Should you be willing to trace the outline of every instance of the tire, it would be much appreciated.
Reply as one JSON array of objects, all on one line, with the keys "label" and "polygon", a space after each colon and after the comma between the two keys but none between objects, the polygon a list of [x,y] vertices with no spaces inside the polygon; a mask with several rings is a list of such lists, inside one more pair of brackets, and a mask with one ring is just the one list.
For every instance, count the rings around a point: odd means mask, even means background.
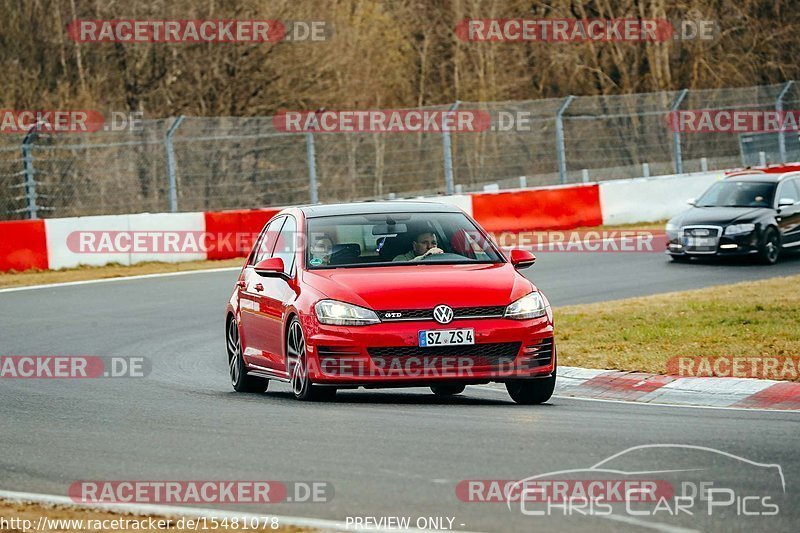
[{"label": "tire", "polygon": [[464,392],[466,386],[461,384],[443,384],[439,385],[435,385],[430,387],[434,395],[439,396],[450,396],[459,394]]},{"label": "tire", "polygon": [[764,231],[763,241],[760,247],[758,256],[759,260],[762,264],[771,265],[775,264],[778,260],[781,250],[780,239],[780,235],[774,227],[769,227]]},{"label": "tire", "polygon": [[248,376],[245,363],[243,359],[237,324],[235,319],[231,317],[228,322],[226,335],[229,373],[234,391],[242,393],[262,393],[266,391],[269,384],[269,380],[263,378]]},{"label": "tire", "polygon": [[287,349],[287,368],[294,397],[301,401],[326,401],[331,400],[335,397],[337,390],[333,387],[323,387],[313,384],[310,378],[308,370],[308,359],[303,331],[299,320],[294,316],[287,331],[286,345]]},{"label": "tire", "polygon": [[556,381],[556,371],[554,367],[552,376],[543,379],[521,380],[517,380],[506,382],[506,387],[509,394],[516,403],[524,405],[531,405],[544,403],[550,399],[553,393]]}]

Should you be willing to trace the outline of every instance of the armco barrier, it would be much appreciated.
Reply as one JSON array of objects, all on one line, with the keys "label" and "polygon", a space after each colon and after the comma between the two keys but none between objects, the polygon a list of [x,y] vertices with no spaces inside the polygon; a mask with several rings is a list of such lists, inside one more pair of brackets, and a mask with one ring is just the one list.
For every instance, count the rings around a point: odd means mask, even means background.
[{"label": "armco barrier", "polygon": [[[217,235],[237,234],[246,233],[253,235],[257,235],[263,227],[280,209],[264,209],[262,210],[248,210],[209,212],[204,213],[204,223],[205,231]],[[244,256],[247,252],[242,253],[240,247],[215,247],[208,250],[208,259],[226,259]]]},{"label": "armco barrier", "polygon": [[[143,214],[0,222],[0,271],[74,267],[80,265],[133,264],[145,261],[177,262],[204,259],[225,259],[245,256],[253,237],[280,208],[269,208],[258,210],[240,210],[199,213]],[[471,215],[490,232],[513,232],[543,230],[560,230],[609,224],[650,222],[671,217],[687,207],[685,201],[691,197],[696,197],[715,181],[740,170],[714,172],[608,181],[600,183],[427,198],[425,199],[456,205]],[[208,253],[82,253],[68,243],[69,236],[81,231],[128,232],[167,231],[208,233],[218,238],[235,237],[219,247],[212,238]],[[794,164],[746,170],[755,172],[778,173],[800,171],[800,164]]]},{"label": "armco barrier", "polygon": [[688,208],[687,199],[699,197],[711,184],[725,176],[722,171],[702,173],[608,181],[600,183],[600,202],[603,224],[622,224],[662,220],[670,218]]},{"label": "armco barrier", "polygon": [[599,186],[595,184],[584,185],[474,194],[472,206],[473,216],[486,230],[491,232],[536,230],[541,229],[567,229],[585,226],[596,226],[602,224],[603,219],[600,206]]},{"label": "armco barrier", "polygon": [[80,239],[79,232],[128,232],[203,231],[204,213],[145,214],[97,216],[56,219],[48,219],[44,221],[47,237],[47,253],[51,269],[68,268],[84,265],[102,265],[113,263],[128,265],[149,261],[174,262],[201,260],[206,259],[206,253],[137,253],[121,252],[99,253],[83,253],[77,245]]},{"label": "armco barrier", "polygon": [[46,237],[44,221],[39,220],[31,221],[10,221],[0,222],[0,272],[13,270],[20,271],[32,269],[49,269]]}]

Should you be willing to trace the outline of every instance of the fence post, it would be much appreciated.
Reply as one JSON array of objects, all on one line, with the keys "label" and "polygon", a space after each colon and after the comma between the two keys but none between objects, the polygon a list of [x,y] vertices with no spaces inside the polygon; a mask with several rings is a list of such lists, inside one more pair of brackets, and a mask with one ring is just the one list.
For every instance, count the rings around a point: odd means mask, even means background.
[{"label": "fence post", "polygon": [[[783,109],[783,99],[794,83],[794,80],[791,80],[786,83],[776,99],[775,103],[775,107],[782,124],[783,122],[783,117],[781,117]],[[785,134],[782,127],[778,133],[779,157],[781,163],[786,163],[786,157]]]},{"label": "fence post", "polygon": [[[443,128],[442,138],[443,148],[444,175],[445,183],[445,191],[448,196],[454,194],[454,189],[453,166],[451,140],[449,128]],[[460,101],[456,101],[451,107],[448,112],[449,113],[455,112],[460,104]]]},{"label": "fence post", "polygon": [[24,182],[25,196],[27,204],[27,209],[30,219],[34,220],[38,218],[37,194],[36,191],[35,171],[33,165],[32,149],[34,140],[36,135],[35,130],[40,126],[36,123],[28,132],[23,139],[22,150],[24,169]]},{"label": "fence post", "polygon": [[683,172],[681,142],[680,132],[678,127],[679,121],[675,117],[674,112],[677,111],[683,101],[688,93],[688,89],[684,89],[678,94],[669,111],[673,121],[673,144],[674,154],[675,170],[676,174],[682,174]]},{"label": "fence post", "polygon": [[556,114],[555,131],[556,129],[556,146],[560,183],[565,184],[567,181],[566,169],[565,146],[563,127],[563,114],[574,99],[574,95],[569,95],[561,105]]},{"label": "fence post", "polygon": [[316,169],[315,140],[312,132],[308,132],[305,134],[306,140],[307,161],[309,176],[310,204],[316,204],[319,202],[318,193],[318,189]]},{"label": "fence post", "polygon": [[170,212],[177,213],[177,195],[176,178],[175,159],[173,145],[173,135],[184,119],[184,115],[179,115],[168,130],[165,136],[165,146],[167,158],[168,184],[168,191]]}]

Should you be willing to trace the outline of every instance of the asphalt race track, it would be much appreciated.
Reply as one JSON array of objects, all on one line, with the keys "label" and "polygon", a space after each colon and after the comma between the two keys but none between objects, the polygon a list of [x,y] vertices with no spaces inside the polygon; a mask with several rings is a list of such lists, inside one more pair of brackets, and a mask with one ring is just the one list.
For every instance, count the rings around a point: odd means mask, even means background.
[{"label": "asphalt race track", "polygon": [[[141,379],[53,380],[0,380],[0,489],[63,495],[75,480],[316,480],[332,482],[336,494],[330,503],[239,506],[238,510],[342,520],[349,516],[455,516],[455,529],[495,531],[558,529],[589,531],[637,531],[649,526],[706,530],[793,531],[800,522],[797,495],[800,490],[800,462],[797,457],[800,413],[668,407],[555,398],[545,406],[527,407],[513,404],[502,388],[469,387],[463,396],[438,400],[425,389],[340,392],[334,404],[305,404],[293,400],[286,385],[273,383],[265,395],[237,395],[230,387],[224,355],[224,307],[237,273],[226,271],[0,293],[0,353],[7,355],[85,355],[148,356],[154,365],[151,376]],[[787,491],[778,516],[738,518],[734,516],[648,517],[625,522],[581,515],[532,517],[498,503],[463,503],[456,497],[455,486],[462,479],[517,479],[558,470],[588,467],[631,446],[660,443],[685,444],[714,448],[758,462],[782,465]],[[547,293],[554,307],[799,273],[800,257],[791,257],[770,268],[745,263],[674,264],[660,254],[618,253],[542,253],[528,275]],[[774,480],[755,476],[747,468],[726,467],[722,475],[728,484],[772,491]],[[649,457],[648,470],[673,469],[673,457],[656,453]]]}]

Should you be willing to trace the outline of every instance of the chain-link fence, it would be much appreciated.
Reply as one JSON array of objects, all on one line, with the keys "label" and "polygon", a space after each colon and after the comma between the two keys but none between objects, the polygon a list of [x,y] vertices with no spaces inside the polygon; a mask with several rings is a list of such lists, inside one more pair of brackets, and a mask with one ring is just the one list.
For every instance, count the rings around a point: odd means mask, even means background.
[{"label": "chain-link fence", "polygon": [[[4,135],[0,140],[0,218],[7,219],[147,212],[194,211],[390,198],[604,180],[728,168],[751,164],[753,152],[764,163],[800,160],[797,130],[766,139],[730,133],[674,133],[666,121],[671,110],[798,110],[800,103],[800,86],[790,83],[741,88],[484,103],[458,102],[458,109],[489,111],[493,127],[482,132],[364,133],[287,133],[277,130],[271,117],[182,117],[142,122],[137,131],[60,134]],[[449,110],[456,106],[435,106],[426,110]]]}]

